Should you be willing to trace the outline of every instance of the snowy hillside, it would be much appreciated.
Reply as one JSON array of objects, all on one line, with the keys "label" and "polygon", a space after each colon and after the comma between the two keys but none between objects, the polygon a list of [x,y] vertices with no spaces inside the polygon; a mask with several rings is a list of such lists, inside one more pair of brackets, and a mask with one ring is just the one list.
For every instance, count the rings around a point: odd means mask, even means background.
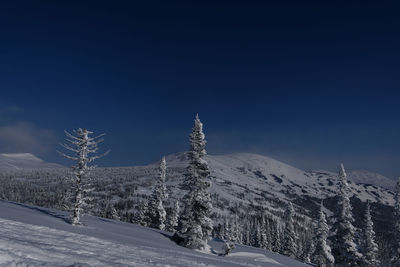
[{"label": "snowy hillside", "polygon": [[[220,196],[233,197],[239,201],[254,200],[254,195],[262,196],[265,200],[278,198],[282,200],[290,200],[295,196],[306,196],[318,198],[324,198],[336,195],[337,174],[325,171],[304,171],[265,156],[255,154],[243,153],[217,156],[211,155],[206,156],[209,164],[214,185],[212,190]],[[371,179],[372,174],[368,172],[350,172],[349,179],[355,181],[349,185],[353,194],[363,201],[369,200],[373,202],[377,202],[389,205],[393,205],[393,196],[391,192],[385,188],[372,183]],[[187,165],[187,158],[185,153],[178,153],[167,157],[167,163],[170,168],[181,168]],[[387,178],[380,176],[382,181],[387,181]],[[244,191],[248,191],[243,197]]]},{"label": "snowy hillside", "polygon": [[0,168],[13,168],[17,169],[24,168],[58,168],[63,166],[54,163],[50,163],[46,162],[41,159],[30,153],[14,153],[10,154],[2,153],[4,154],[0,154]]},{"label": "snowy hillside", "polygon": [[211,250],[207,253],[202,253],[178,246],[169,239],[170,233],[160,231],[135,225],[96,217],[87,216],[82,219],[86,226],[80,227],[72,226],[65,222],[67,217],[66,213],[23,204],[0,201],[0,266],[7,266],[158,266],[263,266],[278,267],[289,266],[293,267],[310,266],[281,255],[260,249],[243,246],[238,246],[231,255],[224,257],[218,255],[223,243],[217,241],[210,242]]},{"label": "snowy hillside", "polygon": [[[246,224],[246,220],[264,215],[275,229],[282,230],[284,213],[289,201],[293,204],[297,223],[296,228],[303,234],[300,242],[306,241],[308,235],[313,234],[321,200],[324,200],[325,211],[330,220],[334,220],[332,216],[337,209],[337,174],[325,171],[304,171],[265,156],[245,153],[226,155],[208,155],[206,159],[209,165],[212,180],[211,195],[213,210],[214,230],[217,231],[219,226],[228,220],[238,220],[238,224]],[[98,168],[92,172],[95,203],[90,213],[97,216],[106,216],[105,211],[110,203],[114,206],[121,220],[127,222],[135,222],[140,213],[139,211],[148,200],[157,179],[159,162],[144,166],[104,168]],[[65,168],[54,169],[3,169],[0,173],[0,198],[7,200],[32,204],[49,208],[64,209],[69,191],[72,187],[69,170]],[[366,200],[371,200],[371,211],[378,242],[382,248],[393,238],[389,230],[394,228],[392,218],[394,199],[394,193],[382,187],[366,183],[355,183],[349,181],[350,195],[356,227],[362,228]],[[176,153],[166,157],[167,165],[166,185],[169,197],[165,204],[168,214],[175,201],[180,201],[186,189],[183,183],[187,170],[188,159],[186,153]]]},{"label": "snowy hillside", "polygon": [[367,171],[363,170],[354,170],[347,173],[348,175],[348,179],[353,182],[356,183],[368,184],[382,187],[392,191],[396,190],[395,189],[396,181],[395,181],[384,176],[380,174]]}]

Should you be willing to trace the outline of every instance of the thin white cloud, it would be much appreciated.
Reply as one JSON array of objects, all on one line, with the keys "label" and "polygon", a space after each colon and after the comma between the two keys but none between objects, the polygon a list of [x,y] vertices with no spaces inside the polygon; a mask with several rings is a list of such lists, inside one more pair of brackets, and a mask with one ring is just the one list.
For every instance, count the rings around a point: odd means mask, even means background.
[{"label": "thin white cloud", "polygon": [[27,152],[36,154],[40,155],[45,153],[53,149],[57,141],[56,136],[52,130],[39,128],[33,124],[28,122],[21,121],[13,124],[4,126],[0,126],[0,153],[20,153]]}]

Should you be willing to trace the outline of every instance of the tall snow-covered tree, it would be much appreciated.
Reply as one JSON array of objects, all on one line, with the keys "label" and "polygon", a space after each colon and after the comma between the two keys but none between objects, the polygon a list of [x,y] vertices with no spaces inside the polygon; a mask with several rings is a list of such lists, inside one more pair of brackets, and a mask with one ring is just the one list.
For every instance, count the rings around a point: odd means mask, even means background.
[{"label": "tall snow-covered tree", "polygon": [[392,266],[400,266],[400,177],[396,185],[395,203],[394,214],[394,224],[395,222],[394,233],[395,243],[393,249],[391,262]]},{"label": "tall snow-covered tree", "polygon": [[166,163],[165,156],[161,158],[158,175],[156,184],[153,191],[149,204],[149,209],[150,227],[155,228],[162,230],[165,228],[166,212],[164,206],[165,201],[167,197],[166,189],[165,185],[166,171]]},{"label": "tall snow-covered tree", "polygon": [[283,242],[281,246],[281,254],[288,256],[292,258],[296,258],[297,252],[297,236],[295,232],[294,225],[293,217],[294,211],[293,206],[291,202],[290,201],[285,211],[285,217],[284,215],[285,225],[283,235]]},{"label": "tall snow-covered tree", "polygon": [[264,215],[261,216],[260,227],[260,247],[269,250],[271,250],[270,241],[270,237],[269,239],[267,228],[268,230],[268,225],[265,219]]},{"label": "tall snow-covered tree", "polygon": [[166,226],[166,230],[171,232],[175,232],[178,225],[179,216],[180,210],[179,203],[177,200],[174,205],[171,209],[171,212],[168,214],[167,219]]},{"label": "tall snow-covered tree", "polygon": [[57,151],[63,156],[77,163],[72,168],[72,172],[75,180],[74,185],[73,207],[72,210],[71,223],[74,225],[81,225],[80,219],[81,215],[85,212],[85,208],[92,199],[89,193],[93,190],[90,185],[90,172],[96,167],[93,165],[89,166],[94,160],[104,156],[110,152],[108,151],[101,155],[96,155],[99,149],[98,145],[105,140],[102,137],[106,134],[102,134],[95,137],[90,136],[94,133],[86,129],[79,128],[79,129],[73,131],[74,135],[65,130],[66,138],[66,143],[61,144],[62,147],[73,153],[73,156]]},{"label": "tall snow-covered tree", "polygon": [[331,253],[331,248],[327,242],[327,238],[329,234],[329,229],[325,215],[323,211],[323,205],[321,201],[321,205],[319,215],[319,219],[316,231],[315,249],[312,257],[311,261],[316,264],[320,267],[332,267],[334,264],[334,258]]},{"label": "tall snow-covered tree", "polygon": [[244,225],[242,229],[242,238],[241,238],[244,245],[249,245],[251,244],[250,231],[250,226],[248,220],[246,220]]},{"label": "tall snow-covered tree", "polygon": [[280,252],[281,250],[281,235],[279,226],[277,221],[273,220],[271,224],[270,223],[271,235],[271,241],[272,251],[275,252]]},{"label": "tall snow-covered tree", "polygon": [[360,266],[361,255],[358,251],[357,246],[355,242],[355,228],[352,224],[354,220],[352,214],[352,208],[350,203],[349,194],[349,190],[347,180],[347,176],[343,164],[340,165],[338,178],[339,178],[338,186],[339,200],[339,205],[338,216],[336,224],[336,233],[333,240],[333,247],[332,251],[335,259],[335,266]]},{"label": "tall snow-covered tree", "polygon": [[378,246],[376,242],[375,241],[375,233],[373,229],[373,223],[370,212],[370,205],[368,201],[367,203],[364,220],[364,225],[362,237],[361,251],[363,256],[362,257],[362,266],[369,267],[377,267],[380,263],[378,259]]},{"label": "tall snow-covered tree", "polygon": [[207,242],[211,236],[213,225],[211,218],[212,209],[211,198],[209,191],[211,185],[209,168],[207,163],[204,158],[206,154],[205,145],[206,145],[205,136],[203,132],[203,125],[200,120],[198,115],[196,115],[194,126],[190,135],[191,144],[189,154],[189,160],[188,175],[187,173],[185,184],[188,191],[183,200],[184,209],[179,221],[178,231],[174,234],[174,239],[178,244],[189,248],[200,249],[205,249]]},{"label": "tall snow-covered tree", "polygon": [[236,243],[240,244],[242,243],[241,228],[241,227],[238,220],[238,216],[236,214],[234,217],[232,226],[233,230],[233,241]]},{"label": "tall snow-covered tree", "polygon": [[254,222],[253,223],[253,229],[252,242],[252,246],[257,247],[261,247],[261,229],[259,221],[255,218]]},{"label": "tall snow-covered tree", "polygon": [[226,217],[223,226],[223,234],[224,232],[223,239],[225,241],[230,241],[235,242],[235,239],[234,226],[231,219]]}]

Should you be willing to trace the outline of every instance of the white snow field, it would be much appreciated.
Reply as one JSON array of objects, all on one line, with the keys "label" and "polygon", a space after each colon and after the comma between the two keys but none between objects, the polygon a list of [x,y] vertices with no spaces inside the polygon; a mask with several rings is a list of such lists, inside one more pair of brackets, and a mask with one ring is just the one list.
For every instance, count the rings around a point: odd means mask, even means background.
[{"label": "white snow field", "polygon": [[64,212],[12,202],[0,201],[0,266],[189,266],[277,266],[281,267],[286,266],[294,267],[309,266],[284,256],[264,250],[245,246],[238,246],[230,256],[218,256],[222,246],[222,242],[216,241],[209,242],[211,247],[208,253],[195,251],[178,246],[169,239],[170,233],[160,231],[136,225],[90,216],[84,216],[82,220],[85,226],[73,226],[67,223],[68,214]]}]

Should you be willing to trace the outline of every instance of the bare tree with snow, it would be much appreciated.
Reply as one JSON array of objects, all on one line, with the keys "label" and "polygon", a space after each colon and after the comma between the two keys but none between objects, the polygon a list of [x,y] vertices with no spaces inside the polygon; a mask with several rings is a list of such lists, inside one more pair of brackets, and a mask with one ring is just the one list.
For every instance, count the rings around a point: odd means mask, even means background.
[{"label": "bare tree with snow", "polygon": [[187,174],[185,184],[188,191],[183,200],[184,209],[179,221],[178,231],[174,234],[174,239],[178,244],[189,248],[200,249],[205,249],[208,241],[211,237],[213,226],[211,218],[212,209],[211,198],[209,191],[211,185],[209,168],[207,163],[204,158],[206,154],[205,145],[206,145],[205,136],[203,132],[203,125],[200,120],[198,115],[196,115],[194,126],[190,135],[191,145],[189,155],[189,160],[190,160]]},{"label": "bare tree with snow", "polygon": [[327,238],[329,234],[329,228],[327,222],[326,217],[323,211],[323,205],[321,201],[321,206],[320,208],[318,225],[316,231],[316,239],[315,248],[314,252],[312,256],[312,262],[316,264],[320,267],[332,267],[334,263],[334,258],[331,253],[331,249],[327,242]]},{"label": "bare tree with snow", "polygon": [[103,136],[106,134],[102,134],[95,137],[91,137],[92,132],[86,129],[79,128],[79,129],[73,131],[74,135],[65,130],[66,137],[66,143],[61,144],[62,147],[72,152],[73,156],[57,151],[63,156],[77,163],[71,168],[75,179],[74,198],[74,204],[71,222],[74,225],[81,225],[80,218],[83,214],[85,210],[85,207],[91,199],[89,193],[93,190],[90,186],[90,172],[96,167],[93,165],[89,166],[93,161],[108,154],[108,151],[101,155],[96,155],[99,149],[98,145],[104,141]]},{"label": "bare tree with snow", "polygon": [[339,178],[338,186],[339,194],[339,212],[336,224],[336,235],[334,236],[333,249],[332,251],[335,259],[335,266],[347,266],[351,267],[356,266],[360,266],[359,262],[361,258],[361,255],[358,251],[357,246],[355,242],[355,228],[353,225],[352,207],[351,206],[349,196],[348,197],[349,191],[347,180],[347,176],[343,164],[340,165],[338,178]]},{"label": "bare tree with snow", "polygon": [[165,201],[168,196],[167,196],[165,184],[166,172],[166,163],[165,156],[161,158],[158,175],[156,184],[153,191],[149,204],[149,209],[150,227],[155,228],[162,230],[165,228],[166,212],[164,206]]}]

